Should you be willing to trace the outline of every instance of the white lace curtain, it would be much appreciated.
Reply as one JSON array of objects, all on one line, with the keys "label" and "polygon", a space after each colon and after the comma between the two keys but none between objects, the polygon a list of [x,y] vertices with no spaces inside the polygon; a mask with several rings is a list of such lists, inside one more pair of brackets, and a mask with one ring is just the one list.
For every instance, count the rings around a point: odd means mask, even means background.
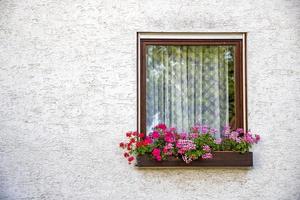
[{"label": "white lace curtain", "polygon": [[162,46],[152,45],[147,47],[147,131],[150,131],[152,127],[158,123],[165,123],[169,126],[175,126],[181,131],[188,131],[190,127],[197,123],[201,124],[205,124],[220,131],[227,124],[234,114],[234,81],[233,73],[234,59],[234,47],[230,46]]}]

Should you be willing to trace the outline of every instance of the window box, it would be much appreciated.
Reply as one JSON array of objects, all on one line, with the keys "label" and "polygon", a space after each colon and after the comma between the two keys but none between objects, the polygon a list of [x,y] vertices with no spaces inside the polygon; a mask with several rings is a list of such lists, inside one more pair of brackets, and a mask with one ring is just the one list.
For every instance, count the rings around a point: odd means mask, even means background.
[{"label": "window box", "polygon": [[181,167],[185,168],[196,167],[252,167],[253,165],[253,153],[251,152],[247,152],[243,154],[239,153],[240,152],[226,151],[215,151],[217,152],[213,152],[213,158],[211,159],[202,159],[194,160],[194,161],[187,164],[181,159],[174,157],[169,157],[168,160],[161,161],[157,161],[150,156],[148,155],[139,156],[137,157],[136,166],[140,168],[164,168]]}]

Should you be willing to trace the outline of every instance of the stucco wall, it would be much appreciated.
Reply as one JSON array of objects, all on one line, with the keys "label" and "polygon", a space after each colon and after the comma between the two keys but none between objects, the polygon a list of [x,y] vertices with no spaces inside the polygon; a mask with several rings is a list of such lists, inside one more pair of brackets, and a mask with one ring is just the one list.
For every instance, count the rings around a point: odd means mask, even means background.
[{"label": "stucco wall", "polygon": [[[300,0],[278,0],[270,1],[250,0],[201,1],[161,0],[128,1],[94,0],[0,0],[0,199],[176,199],[180,200],[201,199],[218,199],[293,200],[300,199],[300,153],[299,149],[300,135],[300,58]],[[249,127],[262,135],[262,142],[254,148],[254,168],[249,170],[233,169],[165,170],[139,170],[127,165],[117,144],[122,138],[125,131],[135,129],[136,124],[136,31],[192,31],[196,32],[217,31],[248,31],[248,91]]]}]

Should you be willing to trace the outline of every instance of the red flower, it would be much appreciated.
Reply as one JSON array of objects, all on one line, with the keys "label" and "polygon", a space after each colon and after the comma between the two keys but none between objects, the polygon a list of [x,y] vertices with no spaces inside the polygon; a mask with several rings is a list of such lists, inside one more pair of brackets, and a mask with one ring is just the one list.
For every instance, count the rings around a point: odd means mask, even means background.
[{"label": "red flower", "polygon": [[158,124],[155,128],[163,130],[164,130],[168,127],[164,124],[162,123],[160,124]]},{"label": "red flower", "polygon": [[130,156],[129,155],[126,151],[124,154],[125,159],[126,158]]},{"label": "red flower", "polygon": [[145,146],[151,144],[153,143],[151,142],[153,142],[151,138],[147,137],[146,138],[143,142]]},{"label": "red flower", "polygon": [[134,138],[133,137],[130,141],[130,143],[135,143],[136,142]]},{"label": "red flower", "polygon": [[124,146],[126,145],[122,142],[118,145],[122,148],[126,147]]},{"label": "red flower", "polygon": [[133,161],[134,159],[134,157],[132,156],[128,158],[128,161],[129,163]]},{"label": "red flower", "polygon": [[127,132],[126,135],[127,137],[131,137],[132,133],[133,132]]},{"label": "red flower", "polygon": [[139,136],[140,138],[144,138],[145,134],[144,133],[140,133]]},{"label": "red flower", "polygon": [[133,132],[132,134],[133,136],[137,136],[137,132]]},{"label": "red flower", "polygon": [[137,142],[136,145],[137,148],[141,147],[142,145],[143,147],[143,142]]}]

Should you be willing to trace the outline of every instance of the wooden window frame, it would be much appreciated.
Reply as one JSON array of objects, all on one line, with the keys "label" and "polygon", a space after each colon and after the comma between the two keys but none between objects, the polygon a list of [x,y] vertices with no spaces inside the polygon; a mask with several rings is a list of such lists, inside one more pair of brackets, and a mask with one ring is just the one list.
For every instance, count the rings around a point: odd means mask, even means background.
[{"label": "wooden window frame", "polygon": [[146,93],[146,55],[146,45],[187,45],[199,46],[203,45],[210,46],[231,45],[236,47],[235,60],[235,67],[234,71],[235,75],[235,124],[233,128],[240,128],[247,129],[247,102],[246,79],[246,33],[150,33],[148,37],[141,37],[144,32],[137,32],[137,84],[138,88],[137,93],[137,130],[140,132],[146,133]]}]

